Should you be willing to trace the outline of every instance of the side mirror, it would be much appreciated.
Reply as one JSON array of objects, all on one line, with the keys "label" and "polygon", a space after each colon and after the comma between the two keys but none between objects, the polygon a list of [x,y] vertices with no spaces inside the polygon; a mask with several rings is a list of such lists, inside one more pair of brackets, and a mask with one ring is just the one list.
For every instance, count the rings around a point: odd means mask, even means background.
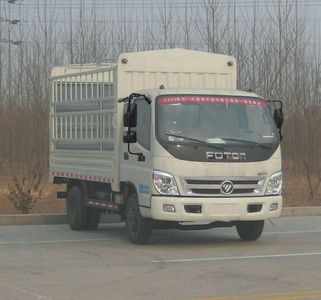
[{"label": "side mirror", "polygon": [[281,100],[268,100],[267,103],[268,103],[271,110],[272,112],[273,110],[273,117],[276,125],[280,132],[282,127],[284,118],[283,115],[283,105]]},{"label": "side mirror", "polygon": [[276,108],[274,111],[273,117],[276,125],[279,130],[281,130],[283,123],[283,115],[282,108]]},{"label": "side mirror", "polygon": [[123,121],[124,127],[136,127],[137,125],[137,104],[135,103],[131,103],[130,105],[130,109],[128,112],[128,103],[126,103],[124,104],[123,117]]},{"label": "side mirror", "polygon": [[[136,152],[132,152],[130,149],[130,144],[132,143],[136,143],[137,141],[137,136],[136,131],[132,131],[131,128],[137,127],[137,105],[134,100],[139,100],[136,98],[141,98],[146,101],[147,104],[151,104],[151,99],[147,96],[143,94],[135,93],[131,93],[128,97],[122,98],[117,101],[120,103],[124,103],[123,118],[123,124],[125,128],[126,126],[128,130],[123,132],[123,143],[127,143],[128,145],[128,152],[133,155],[137,155],[138,157],[138,161],[145,161],[145,157],[142,153]],[[124,159],[126,159],[125,157],[124,155]],[[127,155],[129,154],[124,153]],[[128,102],[126,103],[123,102]]]},{"label": "side mirror", "polygon": [[123,143],[128,143],[126,144],[135,143],[137,142],[137,136],[136,131],[124,131],[123,136]]}]

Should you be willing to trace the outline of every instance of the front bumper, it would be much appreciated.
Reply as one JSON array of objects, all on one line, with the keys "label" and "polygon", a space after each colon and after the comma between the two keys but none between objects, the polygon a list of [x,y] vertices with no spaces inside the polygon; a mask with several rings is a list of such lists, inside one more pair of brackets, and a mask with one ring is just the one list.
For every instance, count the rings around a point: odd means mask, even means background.
[{"label": "front bumper", "polygon": [[[215,198],[181,197],[152,196],[151,203],[151,218],[157,220],[178,221],[182,222],[187,221],[202,221],[206,222],[221,221],[235,221],[258,220],[262,220],[279,217],[281,213],[282,205],[282,196],[243,197],[241,198]],[[201,213],[194,213],[186,212],[186,205],[201,205]],[[257,212],[249,212],[249,207],[254,205],[262,205],[261,210]],[[175,212],[165,212],[163,209],[164,205],[171,205],[175,206]],[[277,203],[278,207],[276,210],[270,212],[270,208],[273,203]]]}]

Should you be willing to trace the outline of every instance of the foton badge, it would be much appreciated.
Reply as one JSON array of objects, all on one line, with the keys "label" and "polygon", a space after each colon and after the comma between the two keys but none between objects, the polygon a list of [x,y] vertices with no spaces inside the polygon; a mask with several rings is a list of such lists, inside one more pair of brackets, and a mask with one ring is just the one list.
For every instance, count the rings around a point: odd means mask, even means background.
[{"label": "foton badge", "polygon": [[244,152],[206,152],[206,159],[209,160],[230,160],[241,161],[245,161],[246,159],[246,153]]},{"label": "foton badge", "polygon": [[226,194],[231,194],[233,192],[234,188],[233,183],[231,181],[227,180],[226,179],[223,183],[222,181],[221,188],[221,193]]}]

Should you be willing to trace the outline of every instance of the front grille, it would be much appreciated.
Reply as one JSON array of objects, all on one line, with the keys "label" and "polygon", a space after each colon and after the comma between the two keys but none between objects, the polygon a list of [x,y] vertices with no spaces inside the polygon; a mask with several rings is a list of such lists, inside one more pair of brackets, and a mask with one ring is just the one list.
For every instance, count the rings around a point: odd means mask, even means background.
[{"label": "front grille", "polygon": [[[231,196],[257,196],[261,194],[264,186],[265,178],[261,177],[222,177],[217,178],[209,177],[200,177],[196,178],[186,177],[181,179],[184,191],[184,195],[197,196],[215,196],[220,197],[224,195],[226,197]],[[233,183],[233,192],[229,194],[224,194],[221,190],[221,184],[227,180]]]}]

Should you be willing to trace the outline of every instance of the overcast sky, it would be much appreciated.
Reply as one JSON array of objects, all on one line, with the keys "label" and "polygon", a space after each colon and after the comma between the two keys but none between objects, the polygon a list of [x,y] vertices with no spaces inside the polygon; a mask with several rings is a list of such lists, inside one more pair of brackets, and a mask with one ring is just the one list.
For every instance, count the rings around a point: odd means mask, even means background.
[{"label": "overcast sky", "polygon": [[[63,22],[68,20],[70,4],[76,17],[82,2],[87,11],[91,11],[94,6],[99,12],[101,17],[107,18],[114,15],[118,11],[122,9],[127,11],[131,14],[139,14],[143,11],[147,11],[153,8],[154,10],[165,5],[177,11],[184,11],[186,6],[193,10],[207,1],[219,2],[223,6],[231,6],[236,3],[237,10],[241,13],[252,11],[255,4],[263,13],[267,9],[273,10],[277,7],[279,2],[284,6],[288,3],[295,2],[295,0],[17,0],[16,4],[11,4],[11,13],[13,18],[19,17],[20,9],[20,5],[22,10],[22,20],[26,22],[37,19],[37,16],[33,13],[38,6],[42,9],[46,8],[58,17],[58,21]],[[321,13],[321,0],[296,0],[299,11],[307,11],[313,21],[316,17],[320,23]],[[0,17],[7,16],[8,0],[0,0]],[[40,17],[44,18],[44,14]]]},{"label": "overcast sky", "polygon": [[[274,12],[277,8],[279,2],[283,8],[290,3],[296,2],[300,14],[307,16],[308,33],[310,33],[314,40],[321,40],[321,0],[17,0],[15,4],[8,4],[8,0],[0,0],[0,18],[4,19],[9,17],[10,12],[10,19],[20,19],[23,30],[27,33],[34,25],[39,23],[39,19],[43,22],[46,17],[47,20],[54,19],[55,25],[62,28],[70,23],[70,12],[72,12],[72,22],[76,27],[79,22],[87,23],[92,21],[91,13],[93,9],[96,11],[96,22],[104,22],[105,19],[119,21],[119,14],[124,12],[127,17],[123,21],[135,24],[143,22],[145,16],[150,15],[153,10],[155,28],[160,21],[161,16],[156,15],[160,8],[165,6],[176,15],[175,22],[180,22],[178,15],[184,16],[186,6],[191,17],[191,22],[193,22],[193,15],[199,6],[203,6],[205,2],[211,1],[220,3],[221,7],[226,8],[235,4],[236,10],[238,17],[238,22],[242,23],[246,16],[248,19],[253,13],[253,9],[256,5],[261,19],[269,18],[269,12]],[[5,35],[7,30],[3,21],[0,25],[2,40]],[[84,10],[84,16],[80,17],[80,9],[82,3]],[[12,36],[15,37],[16,26],[11,26],[12,30]],[[39,7],[39,15],[36,9]]]}]

